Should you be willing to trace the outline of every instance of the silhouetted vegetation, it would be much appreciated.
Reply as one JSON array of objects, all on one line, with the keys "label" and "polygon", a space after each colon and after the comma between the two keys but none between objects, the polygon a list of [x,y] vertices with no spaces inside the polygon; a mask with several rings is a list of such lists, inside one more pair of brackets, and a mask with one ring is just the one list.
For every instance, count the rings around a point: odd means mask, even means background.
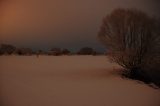
[{"label": "silhouetted vegetation", "polygon": [[52,55],[57,56],[63,55],[62,54],[61,48],[53,48],[49,51],[48,55]]},{"label": "silhouetted vegetation", "polygon": [[70,55],[72,53],[67,49],[63,49],[62,52],[63,55]]},{"label": "silhouetted vegetation", "polygon": [[112,61],[116,62],[117,63],[126,69],[129,77],[134,79],[138,79],[148,83],[153,82],[158,85],[160,85],[160,33],[160,24],[158,20],[157,20],[153,17],[151,17],[144,13],[135,9],[117,9],[112,12],[112,13],[108,15],[104,18],[103,23],[99,32],[99,38],[104,45],[106,45],[108,51],[108,55]]},{"label": "silhouetted vegetation", "polygon": [[19,48],[15,50],[14,53],[14,54],[21,55],[33,55],[33,53],[32,49],[28,48]]},{"label": "silhouetted vegetation", "polygon": [[0,47],[0,55],[11,55],[16,49],[17,48],[12,45],[6,44],[1,44]]},{"label": "silhouetted vegetation", "polygon": [[10,44],[1,44],[0,47],[0,55],[15,55],[24,56],[28,55],[26,56],[36,55],[38,57],[41,55],[55,56],[68,55],[77,55],[75,54],[82,55],[103,55],[103,53],[97,52],[93,49],[89,47],[86,47],[82,48],[78,51],[76,53],[72,52],[69,50],[65,48],[61,49],[63,48],[53,48],[48,51],[44,51],[40,49],[41,50],[34,50],[34,51],[30,48],[18,48]]},{"label": "silhouetted vegetation", "polygon": [[33,49],[27,48],[18,48],[12,45],[8,44],[1,44],[0,49],[0,55],[13,55],[11,54],[18,55],[31,55],[35,53],[31,50]]},{"label": "silhouetted vegetation", "polygon": [[47,55],[47,52],[43,50],[39,50],[34,53],[39,56],[40,55]]},{"label": "silhouetted vegetation", "polygon": [[92,48],[88,47],[83,47],[85,48],[81,48],[78,52],[77,54],[82,55],[96,55],[96,53]]}]

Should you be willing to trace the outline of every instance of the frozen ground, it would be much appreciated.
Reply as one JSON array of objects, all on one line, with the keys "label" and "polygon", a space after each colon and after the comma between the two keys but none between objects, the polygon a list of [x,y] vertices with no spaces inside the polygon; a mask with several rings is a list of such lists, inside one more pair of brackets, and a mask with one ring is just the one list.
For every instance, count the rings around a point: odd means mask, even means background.
[{"label": "frozen ground", "polygon": [[0,106],[160,106],[160,91],[152,88],[142,83],[126,79],[123,79],[117,74],[119,67],[112,63],[110,64],[105,56],[62,56],[58,57],[50,56],[52,57],[45,56],[41,56],[37,59],[36,56],[26,57],[28,56],[1,56],[0,59]]}]

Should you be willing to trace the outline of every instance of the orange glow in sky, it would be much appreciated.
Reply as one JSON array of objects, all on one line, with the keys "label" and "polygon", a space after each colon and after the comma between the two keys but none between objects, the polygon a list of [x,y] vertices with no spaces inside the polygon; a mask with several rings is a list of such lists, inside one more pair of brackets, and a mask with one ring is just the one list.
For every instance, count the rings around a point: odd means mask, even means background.
[{"label": "orange glow in sky", "polygon": [[29,44],[33,43],[37,45],[55,45],[53,44],[62,45],[69,45],[67,46],[74,45],[78,46],[83,44],[86,45],[97,45],[97,40],[96,36],[103,17],[114,9],[117,8],[136,8],[156,16],[157,12],[158,11],[154,11],[159,8],[158,4],[152,1],[155,0],[9,0],[3,2],[1,6],[1,20],[0,42],[5,43],[5,42],[9,43],[24,44]]}]

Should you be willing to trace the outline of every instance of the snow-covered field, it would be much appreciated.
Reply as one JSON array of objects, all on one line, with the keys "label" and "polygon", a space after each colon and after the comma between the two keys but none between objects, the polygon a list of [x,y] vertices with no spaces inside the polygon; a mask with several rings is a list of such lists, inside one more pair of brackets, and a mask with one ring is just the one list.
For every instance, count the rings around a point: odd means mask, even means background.
[{"label": "snow-covered field", "polygon": [[149,86],[139,82],[127,79],[123,79],[117,74],[120,68],[120,67],[114,64],[109,62],[105,56],[62,56],[58,57],[52,56],[41,56],[38,58],[35,56],[1,56],[0,59],[0,106],[160,106],[160,90],[157,90],[150,87]]}]

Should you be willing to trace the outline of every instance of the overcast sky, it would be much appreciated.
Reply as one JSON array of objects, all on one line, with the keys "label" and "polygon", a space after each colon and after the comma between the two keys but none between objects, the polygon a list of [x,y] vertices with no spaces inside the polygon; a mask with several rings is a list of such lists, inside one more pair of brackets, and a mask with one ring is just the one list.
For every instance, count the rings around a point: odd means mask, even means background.
[{"label": "overcast sky", "polygon": [[1,2],[0,13],[1,11],[0,22],[1,22],[0,27],[1,27],[0,32],[0,43],[8,43],[13,44],[19,47],[25,46],[26,47],[47,49],[53,47],[61,47],[68,48],[74,50],[78,49],[81,47],[88,46],[93,47],[98,50],[102,50],[103,46],[97,41],[97,33],[101,24],[103,17],[110,13],[113,9],[120,8],[137,8],[148,13],[149,14],[154,16],[158,16],[160,3],[159,0],[4,0]]}]

